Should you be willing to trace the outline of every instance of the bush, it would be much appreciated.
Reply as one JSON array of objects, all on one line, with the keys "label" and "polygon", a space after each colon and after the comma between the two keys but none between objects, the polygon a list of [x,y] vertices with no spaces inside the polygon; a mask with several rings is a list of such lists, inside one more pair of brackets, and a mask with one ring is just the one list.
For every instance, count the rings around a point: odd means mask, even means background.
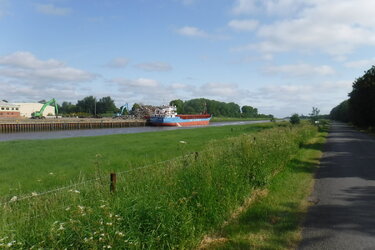
[{"label": "bush", "polygon": [[290,123],[294,125],[299,124],[300,122],[300,118],[298,114],[293,114],[290,118]]}]

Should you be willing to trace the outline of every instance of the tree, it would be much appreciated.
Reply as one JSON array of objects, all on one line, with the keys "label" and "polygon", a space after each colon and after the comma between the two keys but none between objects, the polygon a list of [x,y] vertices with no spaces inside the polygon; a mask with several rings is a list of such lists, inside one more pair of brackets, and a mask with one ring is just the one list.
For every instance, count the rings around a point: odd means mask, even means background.
[{"label": "tree", "polygon": [[99,114],[110,113],[114,113],[117,109],[116,105],[114,104],[114,100],[109,96],[108,96],[100,99],[96,104],[96,113]]},{"label": "tree", "polygon": [[96,110],[96,98],[92,96],[88,96],[81,100],[78,100],[77,104],[76,105],[78,110],[76,111],[81,112],[92,114],[95,114]]},{"label": "tree", "polygon": [[329,114],[330,118],[331,119],[344,122],[349,122],[350,120],[349,101],[350,100],[345,100],[331,110],[330,115]]},{"label": "tree", "polygon": [[312,112],[309,114],[310,118],[312,124],[314,124],[319,120],[319,116],[320,110],[318,108],[314,107],[312,107]]},{"label": "tree", "polygon": [[372,66],[364,75],[356,80],[353,84],[353,89],[351,93],[349,93],[349,109],[351,121],[355,124],[361,126],[375,126],[375,66]]},{"label": "tree", "polygon": [[77,112],[77,108],[76,105],[75,105],[70,102],[68,102],[64,101],[61,106],[60,108],[59,106],[59,112],[63,114],[69,114]]},{"label": "tree", "polygon": [[258,115],[258,111],[257,108],[253,108],[252,106],[243,106],[241,109],[243,117],[252,118],[252,117],[256,117]]},{"label": "tree", "polygon": [[298,124],[300,123],[300,119],[299,115],[295,113],[296,114],[293,114],[290,118],[290,123],[294,125]]},{"label": "tree", "polygon": [[180,114],[184,113],[184,101],[180,100],[181,99],[178,99],[170,101],[169,105],[172,106],[176,106],[177,110],[177,113]]}]

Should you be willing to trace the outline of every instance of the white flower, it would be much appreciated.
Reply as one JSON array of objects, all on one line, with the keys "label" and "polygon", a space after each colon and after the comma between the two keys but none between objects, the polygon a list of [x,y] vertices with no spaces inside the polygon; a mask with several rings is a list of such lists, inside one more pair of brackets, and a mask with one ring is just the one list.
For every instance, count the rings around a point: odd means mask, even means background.
[{"label": "white flower", "polygon": [[69,189],[69,192],[78,193],[80,193],[80,191],[71,189],[70,191]]},{"label": "white flower", "polygon": [[188,142],[184,141],[178,141],[182,144],[186,144]]},{"label": "white flower", "polygon": [[121,237],[125,236],[124,235],[124,233],[120,232],[117,231],[116,234]]},{"label": "white flower", "polygon": [[10,200],[10,202],[14,202],[17,201],[18,197],[17,196],[13,196]]},{"label": "white flower", "polygon": [[36,192],[32,192],[31,195],[33,196],[37,196],[39,194]]},{"label": "white flower", "polygon": [[52,172],[50,172],[49,175],[54,175],[54,173]]}]

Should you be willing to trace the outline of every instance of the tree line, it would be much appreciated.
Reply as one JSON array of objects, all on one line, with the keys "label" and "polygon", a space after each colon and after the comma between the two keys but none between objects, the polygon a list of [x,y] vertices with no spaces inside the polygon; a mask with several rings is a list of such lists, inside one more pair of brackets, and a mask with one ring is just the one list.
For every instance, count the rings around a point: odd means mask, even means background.
[{"label": "tree line", "polygon": [[365,71],[365,74],[354,81],[352,90],[349,94],[349,98],[338,105],[331,110],[330,115],[331,118],[337,120],[345,122],[350,122],[358,126],[362,127],[366,127],[375,126],[375,66],[372,66],[369,70]]},{"label": "tree line", "polygon": [[267,115],[258,113],[258,109],[251,106],[246,105],[241,107],[237,104],[233,102],[229,102],[229,103],[206,99],[204,98],[196,98],[198,99],[193,99],[185,101],[179,99],[175,100],[172,100],[169,104],[177,107],[177,113],[182,114],[193,114],[206,113],[211,114],[216,117],[233,117],[256,118],[272,118],[274,115]]},{"label": "tree line", "polygon": [[[202,98],[198,98],[185,101],[179,99],[170,101],[169,105],[176,106],[178,114],[193,114],[208,113],[218,117],[233,117],[256,118],[272,118],[273,116],[258,113],[258,109],[247,105],[241,107],[237,104],[233,102],[228,103]],[[98,99],[93,96],[88,96],[79,101],[75,104],[65,101],[59,106],[59,110],[62,115],[70,116],[93,116],[97,115],[106,116],[104,115],[110,116],[120,111],[120,108],[116,107],[114,100],[109,96]],[[134,105],[127,111],[131,114],[144,105],[135,102]]]}]

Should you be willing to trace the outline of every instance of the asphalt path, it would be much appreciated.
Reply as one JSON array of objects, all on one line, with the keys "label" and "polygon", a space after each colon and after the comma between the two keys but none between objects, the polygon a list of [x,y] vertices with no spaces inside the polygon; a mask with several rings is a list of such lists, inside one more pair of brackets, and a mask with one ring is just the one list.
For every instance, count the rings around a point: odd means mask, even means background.
[{"label": "asphalt path", "polygon": [[303,226],[302,239],[299,249],[375,249],[375,137],[364,133],[359,132],[348,126],[342,123],[333,123],[324,148],[324,152],[320,167],[316,175],[316,181],[313,193],[309,200],[313,204],[310,208],[305,222]]}]

